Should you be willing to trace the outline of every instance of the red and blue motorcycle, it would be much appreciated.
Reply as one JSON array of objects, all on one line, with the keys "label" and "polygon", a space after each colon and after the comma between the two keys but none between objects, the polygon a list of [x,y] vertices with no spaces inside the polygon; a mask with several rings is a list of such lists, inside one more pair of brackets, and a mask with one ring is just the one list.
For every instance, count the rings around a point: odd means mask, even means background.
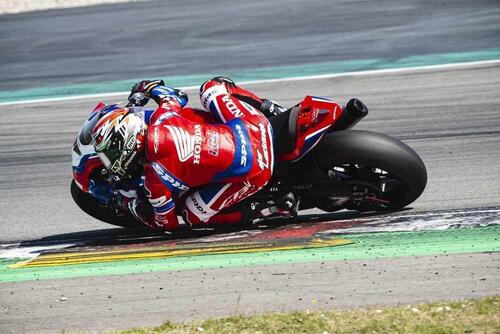
[{"label": "red and blue motorcycle", "polygon": [[[362,211],[381,211],[401,209],[415,201],[422,193],[426,185],[427,175],[424,163],[415,151],[402,142],[384,134],[367,131],[351,130],[355,125],[369,113],[367,108],[359,99],[351,99],[342,107],[327,99],[308,96],[298,105],[286,110],[267,100],[257,107],[267,114],[273,127],[276,162],[272,179],[265,187],[255,194],[227,210],[238,210],[244,212],[245,223],[252,223],[280,218],[294,219],[301,210],[316,208],[329,212],[344,209]],[[143,226],[132,215],[115,204],[114,198],[125,192],[130,196],[143,196],[140,173],[116,183],[100,162],[90,142],[90,132],[94,123],[103,115],[117,107],[99,104],[91,114],[78,135],[73,146],[73,181],[71,185],[71,192],[74,200],[83,211],[95,218],[110,224],[126,227]],[[325,126],[310,126],[320,122],[327,108],[333,116]],[[176,201],[176,208],[182,208],[184,196],[180,196]],[[133,112],[149,112],[144,108],[135,108]]]}]

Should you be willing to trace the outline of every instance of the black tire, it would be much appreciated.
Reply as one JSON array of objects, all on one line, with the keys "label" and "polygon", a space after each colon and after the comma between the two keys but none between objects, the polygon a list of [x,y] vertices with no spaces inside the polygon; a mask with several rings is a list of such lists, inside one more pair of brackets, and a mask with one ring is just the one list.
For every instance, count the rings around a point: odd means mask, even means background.
[{"label": "black tire", "polygon": [[101,206],[95,198],[81,190],[76,184],[74,180],[71,181],[71,191],[72,197],[76,204],[85,212],[89,215],[99,220],[109,224],[129,228],[143,227],[143,225],[130,214],[123,212],[117,213],[115,210],[107,208]]},{"label": "black tire", "polygon": [[315,149],[313,153],[316,161],[321,169],[326,172],[331,168],[343,164],[359,164],[381,169],[396,177],[400,184],[396,198],[392,199],[390,204],[386,209],[392,210],[402,208],[413,202],[422,194],[427,182],[427,173],[424,163],[415,151],[405,144],[387,135],[368,131],[351,130],[329,133]]}]

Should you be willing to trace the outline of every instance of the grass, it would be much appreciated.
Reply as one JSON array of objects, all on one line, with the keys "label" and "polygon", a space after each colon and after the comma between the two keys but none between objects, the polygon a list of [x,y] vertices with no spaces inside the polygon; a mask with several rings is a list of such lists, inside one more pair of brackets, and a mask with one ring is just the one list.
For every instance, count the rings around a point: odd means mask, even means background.
[{"label": "grass", "polygon": [[500,333],[500,296],[493,296],[480,299],[455,302],[443,302],[394,307],[346,310],[316,311],[299,311],[287,313],[272,313],[246,316],[238,315],[224,318],[182,323],[167,322],[160,326],[149,328],[136,328],[124,331],[111,332],[117,334],[155,334],[166,333],[171,334],[204,333],[243,333],[254,334],[277,333],[317,333],[321,334],[344,333],[416,333],[433,334],[456,333]]}]

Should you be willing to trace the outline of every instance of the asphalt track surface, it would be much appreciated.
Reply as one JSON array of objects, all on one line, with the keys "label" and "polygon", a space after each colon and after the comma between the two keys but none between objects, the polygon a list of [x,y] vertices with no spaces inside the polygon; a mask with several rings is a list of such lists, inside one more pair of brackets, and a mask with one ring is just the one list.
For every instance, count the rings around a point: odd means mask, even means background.
[{"label": "asphalt track surface", "polygon": [[0,17],[0,91],[46,86],[60,86],[70,83],[92,83],[113,80],[150,77],[223,72],[272,66],[311,63],[327,61],[381,58],[396,58],[423,54],[478,50],[500,46],[500,8],[497,0],[425,1],[404,0],[312,1],[291,0],[219,1],[176,0],[172,1],[152,1],[6,15]]},{"label": "asphalt track surface", "polygon": [[[323,307],[347,307],[481,296],[500,292],[498,280],[499,252],[425,257],[324,262],[218,270],[214,269],[39,281],[3,283],[1,289],[3,311],[1,317],[7,332],[70,329],[85,329],[98,330],[136,325],[155,325],[166,319],[181,320],[227,315],[236,312],[248,313],[269,310],[284,310]],[[500,194],[497,184],[500,174],[498,149],[500,122],[499,104],[500,64],[495,63],[450,69],[405,71],[389,74],[376,74],[325,79],[256,84],[249,87],[286,105],[292,105],[302,96],[310,92],[342,101],[353,95],[361,97],[371,109],[371,113],[358,128],[382,132],[402,139],[421,155],[428,168],[429,182],[426,191],[412,206],[414,212],[448,209],[468,209],[498,205]],[[74,136],[87,112],[96,101],[88,100],[5,106],[0,109],[2,141],[0,170],[3,242],[47,237],[52,240],[76,235],[67,233],[88,231],[80,235],[115,233],[104,225],[82,214],[72,202],[67,189],[71,178],[68,153]]]}]

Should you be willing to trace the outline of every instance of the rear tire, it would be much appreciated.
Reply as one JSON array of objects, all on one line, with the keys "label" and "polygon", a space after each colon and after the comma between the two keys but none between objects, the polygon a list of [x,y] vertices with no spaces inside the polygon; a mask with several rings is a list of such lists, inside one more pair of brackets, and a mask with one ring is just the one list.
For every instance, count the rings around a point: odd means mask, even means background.
[{"label": "rear tire", "polygon": [[360,165],[380,169],[386,172],[397,180],[398,186],[395,193],[390,198],[390,203],[386,207],[377,209],[369,208],[356,209],[360,211],[375,211],[400,209],[415,201],[422,194],[427,182],[427,173],[424,163],[415,151],[400,141],[383,134],[367,131],[348,130],[329,133],[314,150],[313,154],[320,169],[327,173],[335,166],[348,165]]},{"label": "rear tire", "polygon": [[81,190],[76,184],[74,180],[71,181],[71,191],[72,197],[76,204],[85,212],[89,215],[99,220],[109,224],[129,228],[143,227],[144,225],[137,220],[131,214],[123,212],[117,212],[113,209],[102,207],[97,200],[87,193]]}]

